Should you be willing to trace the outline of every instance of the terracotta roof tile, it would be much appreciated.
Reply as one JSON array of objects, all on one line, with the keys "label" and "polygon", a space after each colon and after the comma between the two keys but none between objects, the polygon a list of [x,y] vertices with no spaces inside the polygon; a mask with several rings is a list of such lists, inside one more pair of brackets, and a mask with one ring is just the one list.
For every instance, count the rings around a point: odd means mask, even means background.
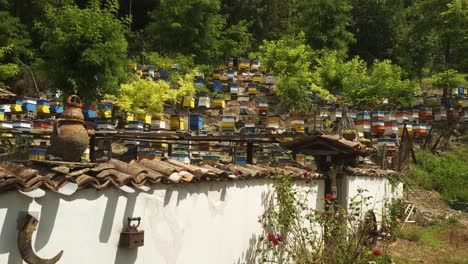
[{"label": "terracotta roof tile", "polygon": [[[124,191],[130,192],[134,188],[146,189],[151,185],[159,183],[184,182],[215,180],[232,180],[270,177],[276,174],[280,173],[292,178],[303,179],[305,170],[293,167],[279,168],[265,167],[254,165],[217,164],[213,166],[207,165],[196,166],[184,164],[174,160],[161,161],[145,159],[128,163],[113,159],[105,163],[99,164],[67,167],[66,163],[42,162],[36,162],[28,163],[27,166],[15,163],[5,162],[0,162],[0,192],[10,190],[18,190],[22,192],[30,192],[39,188],[61,192],[60,189],[71,183],[76,185],[75,189],[91,188],[102,189],[113,187],[120,188]],[[317,173],[312,173],[312,177],[307,178],[321,179],[321,175]]]}]

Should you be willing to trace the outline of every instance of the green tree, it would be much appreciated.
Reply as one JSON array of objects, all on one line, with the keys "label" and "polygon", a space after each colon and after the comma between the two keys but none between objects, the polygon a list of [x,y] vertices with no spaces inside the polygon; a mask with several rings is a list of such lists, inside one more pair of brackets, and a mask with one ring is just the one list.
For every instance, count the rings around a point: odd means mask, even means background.
[{"label": "green tree", "polygon": [[261,61],[273,74],[277,75],[279,79],[277,83],[278,94],[283,104],[287,107],[291,108],[296,111],[309,111],[311,107],[311,99],[306,95],[311,91],[317,92],[319,96],[325,99],[331,99],[330,94],[325,90],[313,83],[312,62],[315,56],[313,50],[305,42],[305,35],[302,33],[297,36],[285,36],[278,40],[274,41],[265,42],[260,46],[261,56]]},{"label": "green tree", "polygon": [[468,60],[467,56],[468,46],[468,0],[454,0],[447,4],[447,10],[441,13],[441,18],[444,29],[442,36],[445,41],[446,59],[447,61],[452,67],[456,67],[463,71],[468,72]]},{"label": "green tree", "polygon": [[5,54],[5,57],[16,63],[20,61],[27,61],[31,59],[34,55],[33,51],[30,47],[31,43],[31,39],[26,26],[21,23],[18,17],[14,17],[8,12],[4,11],[0,11],[0,21],[2,21],[0,24],[0,47],[5,46],[12,44],[8,55]]},{"label": "green tree", "polygon": [[355,74],[351,74],[343,80],[343,93],[347,99],[357,105],[371,109],[381,107],[384,102],[387,102],[388,106],[393,107],[409,107],[413,103],[415,94],[419,91],[419,87],[412,81],[402,77],[402,69],[397,65],[393,64],[388,60],[379,61],[379,60],[374,61],[372,68],[369,74],[365,74],[366,70],[365,63],[356,58],[350,62],[348,67],[355,69]]},{"label": "green tree", "polygon": [[462,75],[458,73],[458,71],[452,69],[448,69],[448,70],[435,74],[432,77],[432,83],[433,87],[439,88],[443,90],[443,98],[446,98],[448,93],[452,89],[457,87],[461,84],[463,83],[463,79]]},{"label": "green tree", "polygon": [[221,49],[225,59],[229,57],[239,57],[247,55],[253,48],[253,36],[248,30],[249,23],[242,19],[239,23],[232,25],[228,28],[222,33],[222,40],[223,44]]},{"label": "green tree", "polygon": [[351,22],[351,11],[352,7],[349,0],[337,0],[333,1],[325,0],[297,0],[297,14],[295,14],[294,23],[295,31],[297,32],[301,31],[305,32],[307,43],[315,50],[319,50],[323,49],[340,51],[344,56],[347,52],[349,44],[353,43],[355,40],[352,33],[348,31],[348,27]]},{"label": "green tree", "polygon": [[218,60],[222,55],[220,50],[221,46],[221,33],[225,25],[225,19],[219,14],[221,6],[220,0],[162,0],[159,8],[150,12],[151,22],[146,29],[146,33],[153,36],[148,44],[159,49],[161,53],[170,55],[180,53],[184,55],[195,54],[197,62],[205,63]]},{"label": "green tree", "polygon": [[0,88],[4,88],[6,86],[3,82],[15,76],[19,73],[19,66],[13,63],[3,63],[2,60],[9,52],[11,52],[13,45],[8,45],[10,46],[5,46],[1,47],[0,45]]},{"label": "green tree", "polygon": [[125,81],[128,73],[126,69],[128,62],[126,58],[127,44],[125,36],[127,29],[128,19],[121,20],[115,17],[118,7],[117,1],[107,1],[103,9],[99,1],[92,1],[87,7],[82,9],[75,5],[66,5],[60,8],[46,7],[44,22],[36,22],[36,27],[43,40],[41,47],[43,61],[42,68],[44,73],[51,82],[54,88],[61,90],[66,94],[76,93],[86,100],[93,100],[102,96],[106,93],[115,92],[121,82]]}]

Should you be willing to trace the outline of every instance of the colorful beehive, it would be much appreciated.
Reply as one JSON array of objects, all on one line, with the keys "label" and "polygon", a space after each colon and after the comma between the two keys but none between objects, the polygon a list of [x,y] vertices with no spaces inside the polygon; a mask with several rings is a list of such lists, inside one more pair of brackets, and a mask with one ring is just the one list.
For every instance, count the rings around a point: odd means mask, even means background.
[{"label": "colorful beehive", "polygon": [[235,71],[232,69],[228,69],[227,72],[227,79],[231,80],[234,79]]},{"label": "colorful beehive", "polygon": [[94,121],[86,121],[85,124],[86,128],[88,131],[92,131],[96,130],[96,126]]},{"label": "colorful beehive", "polygon": [[13,102],[15,103],[11,105],[11,112],[16,113],[21,112],[23,111],[22,107],[23,101],[18,99]]},{"label": "colorful beehive", "polygon": [[222,71],[218,69],[216,70],[214,70],[212,76],[213,79],[215,80],[219,80],[222,74]]},{"label": "colorful beehive", "polygon": [[265,83],[269,85],[271,84],[275,84],[276,83],[276,79],[274,75],[268,73],[266,74],[265,75]]},{"label": "colorful beehive", "polygon": [[447,119],[451,121],[458,121],[460,119],[460,115],[458,111],[452,108],[450,108],[447,112]]},{"label": "colorful beehive", "polygon": [[372,121],[372,127],[371,129],[372,133],[377,134],[384,134],[385,132],[385,121],[377,120],[376,121]]},{"label": "colorful beehive", "polygon": [[215,165],[220,159],[220,157],[215,155],[206,155],[202,156],[202,164],[211,165]]},{"label": "colorful beehive", "polygon": [[209,97],[205,95],[201,95],[203,96],[199,96],[198,101],[198,107],[204,107],[209,108],[210,106],[210,97]]},{"label": "colorful beehive", "polygon": [[115,126],[112,122],[104,120],[99,120],[95,122],[95,129],[101,131],[113,131],[115,130]]},{"label": "colorful beehive", "polygon": [[292,160],[288,157],[278,157],[278,165],[281,167],[293,166],[293,164]]},{"label": "colorful beehive", "polygon": [[409,111],[408,120],[408,121],[412,122],[416,122],[419,121],[419,110],[415,109],[413,109]]},{"label": "colorful beehive", "polygon": [[320,116],[316,116],[314,121],[314,118],[309,118],[306,123],[305,126],[306,131],[310,133],[310,132],[317,131],[322,131],[323,129],[323,121],[321,117]]},{"label": "colorful beehive", "polygon": [[103,103],[98,105],[98,115],[100,118],[104,118],[107,119],[112,118],[112,116],[113,104],[109,103]]},{"label": "colorful beehive", "polygon": [[409,112],[407,111],[400,111],[396,112],[396,121],[399,123],[403,123],[409,121]]},{"label": "colorful beehive", "polygon": [[178,64],[172,64],[171,66],[171,70],[177,72],[181,71],[180,70],[180,65]]},{"label": "colorful beehive", "polygon": [[377,145],[379,148],[386,147],[386,150],[389,151],[395,151],[396,149],[396,139],[390,138],[378,138],[377,141],[378,142]]},{"label": "colorful beehive", "polygon": [[48,130],[52,129],[53,125],[52,121],[48,120],[33,120],[31,125],[33,129],[42,130]]},{"label": "colorful beehive", "polygon": [[4,112],[4,114],[9,113],[11,113],[11,107],[12,105],[8,103],[2,103],[4,104],[0,104],[0,110],[1,108]]},{"label": "colorful beehive", "polygon": [[247,87],[247,91],[248,95],[257,95],[257,84],[255,83],[248,83]]},{"label": "colorful beehive", "polygon": [[431,120],[433,115],[432,110],[431,108],[424,108],[419,111],[419,119],[420,121],[424,121]]},{"label": "colorful beehive", "polygon": [[422,96],[416,96],[415,99],[415,106],[419,106],[424,105],[424,97]]},{"label": "colorful beehive", "polygon": [[6,120],[5,119],[5,110],[4,109],[0,109],[0,121]]},{"label": "colorful beehive", "polygon": [[126,129],[128,131],[136,131],[143,132],[145,127],[145,123],[142,121],[130,121],[126,126],[125,130]]},{"label": "colorful beehive", "polygon": [[428,107],[435,107],[439,105],[440,105],[440,101],[438,97],[436,96],[429,96],[424,99],[424,105]]},{"label": "colorful beehive", "polygon": [[167,128],[166,124],[167,118],[162,115],[156,115],[152,117],[151,129],[154,130],[164,130]]},{"label": "colorful beehive", "polygon": [[291,120],[291,130],[292,130],[298,133],[304,133],[305,128],[305,124],[304,117],[292,117]]},{"label": "colorful beehive", "polygon": [[88,146],[83,153],[82,158],[86,160],[90,160],[90,150]]},{"label": "colorful beehive", "polygon": [[212,92],[222,93],[222,82],[219,80],[214,80],[212,86]]},{"label": "colorful beehive", "polygon": [[269,107],[267,102],[261,102],[258,104],[258,108],[259,114],[264,115],[266,115],[268,111],[268,107]]},{"label": "colorful beehive", "polygon": [[305,155],[303,154],[296,154],[295,157],[295,161],[300,164],[303,165],[305,165]]},{"label": "colorful beehive", "polygon": [[13,121],[13,128],[16,129],[24,129],[28,130],[31,129],[32,125],[32,122],[29,120],[15,120],[17,121]]},{"label": "colorful beehive", "polygon": [[36,112],[37,106],[37,99],[31,98],[24,98],[22,102],[22,110],[26,112]]},{"label": "colorful beehive", "polygon": [[230,93],[233,94],[238,94],[239,92],[239,88],[238,84],[232,83],[230,85]]},{"label": "colorful beehive", "polygon": [[216,108],[220,108],[224,109],[225,107],[225,100],[221,99],[214,99],[213,102],[213,106]]},{"label": "colorful beehive", "polygon": [[234,66],[234,58],[229,58],[228,61],[228,68],[233,68]]},{"label": "colorful beehive", "polygon": [[199,136],[207,136],[212,134],[212,132],[207,130],[199,130],[195,133]]},{"label": "colorful beehive", "polygon": [[43,145],[38,145],[40,146],[33,145],[35,146],[29,146],[28,149],[28,159],[31,160],[45,160],[47,150],[47,146]]},{"label": "colorful beehive", "polygon": [[414,124],[413,127],[413,131],[416,137],[420,138],[426,136],[427,134],[427,128],[426,124],[418,123],[420,124]]},{"label": "colorful beehive", "polygon": [[342,118],[342,108],[335,108],[330,111],[330,119],[331,121],[335,121],[339,118]]},{"label": "colorful beehive", "polygon": [[49,114],[51,112],[50,109],[50,101],[46,100],[38,100],[37,103],[37,112],[40,113],[45,114]]},{"label": "colorful beehive", "polygon": [[235,127],[236,117],[234,116],[223,116],[222,120],[221,127],[223,133],[234,133],[235,131]]},{"label": "colorful beehive", "polygon": [[158,151],[153,148],[149,147],[139,146],[137,152],[137,158],[139,161],[143,159],[156,160],[161,160],[162,155],[163,157],[163,153],[162,151]]},{"label": "colorful beehive", "polygon": [[194,81],[196,87],[202,87],[206,84],[204,84],[204,80],[202,79],[196,79],[195,82]]},{"label": "colorful beehive", "polygon": [[173,151],[171,157],[171,158],[175,160],[186,164],[190,164],[190,160],[189,153],[187,151],[183,151],[179,150],[177,151]]},{"label": "colorful beehive", "polygon": [[385,124],[385,135],[389,135],[398,134],[398,122],[395,120],[391,121],[386,121]]},{"label": "colorful beehive", "polygon": [[434,108],[433,111],[434,120],[437,121],[446,120],[447,118],[447,113],[445,109],[446,108],[440,107],[436,107],[438,108]]},{"label": "colorful beehive", "polygon": [[96,118],[96,114],[97,110],[96,107],[91,105],[92,106],[90,106],[83,108],[83,114],[85,118],[90,119]]},{"label": "colorful beehive", "polygon": [[246,165],[247,163],[247,156],[243,155],[237,155],[236,157],[235,164],[242,165]]},{"label": "colorful beehive", "polygon": [[280,120],[279,117],[267,117],[266,120],[266,128],[269,129],[279,129]]},{"label": "colorful beehive", "polygon": [[250,59],[240,59],[239,65],[239,69],[243,70],[250,69]]},{"label": "colorful beehive", "polygon": [[385,112],[383,111],[376,111],[372,112],[371,120],[374,121],[384,121],[385,119]]},{"label": "colorful beehive", "polygon": [[260,60],[257,58],[256,58],[251,61],[250,70],[254,72],[258,71],[260,67]]},{"label": "colorful beehive", "polygon": [[137,64],[135,63],[129,63],[127,66],[129,70],[134,71],[138,70],[137,69]]},{"label": "colorful beehive", "polygon": [[152,124],[152,114],[148,113],[137,113],[139,114],[135,114],[134,117],[136,121],[141,121],[145,123],[143,124],[148,124],[148,125]]},{"label": "colorful beehive", "polygon": [[356,129],[358,132],[367,133],[371,132],[371,121],[365,120],[359,120],[355,122],[355,125]]},{"label": "colorful beehive", "polygon": [[[371,120],[371,116],[369,112],[367,111],[361,111],[363,112],[358,112],[357,115],[357,120],[360,121],[369,121]],[[370,130],[370,127],[369,128]]]},{"label": "colorful beehive", "polygon": [[348,110],[348,113],[347,113],[350,118],[354,120],[358,119],[357,118],[357,111],[353,109]]},{"label": "colorful beehive", "polygon": [[195,131],[204,129],[203,128],[203,126],[204,120],[202,115],[190,115],[190,130],[195,130]]},{"label": "colorful beehive", "polygon": [[262,74],[258,73],[257,73],[253,75],[252,78],[252,82],[256,83],[260,83],[262,80]]},{"label": "colorful beehive", "polygon": [[13,127],[13,121],[9,121],[3,120],[5,121],[0,121],[0,128],[8,129],[12,129]]},{"label": "colorful beehive", "polygon": [[396,113],[393,111],[388,111],[390,112],[386,112],[385,115],[385,121],[394,121],[398,120],[396,118]]},{"label": "colorful beehive", "polygon": [[171,115],[170,118],[170,130],[184,130],[185,128],[185,116],[181,115]]},{"label": "colorful beehive", "polygon": [[148,69],[148,75],[152,78],[156,77],[155,76],[155,67],[153,66],[149,66]]},{"label": "colorful beehive", "polygon": [[406,127],[409,134],[412,135],[413,133],[413,125],[412,123],[399,123],[398,126],[398,133],[400,137],[403,133],[403,131],[405,124],[406,124]]},{"label": "colorful beehive", "polygon": [[464,107],[465,105],[464,106],[464,101],[463,97],[456,97],[453,104],[454,107]]},{"label": "colorful beehive", "polygon": [[61,101],[56,100],[52,100],[50,103],[50,112],[55,114],[59,114],[63,113],[64,109],[63,104]]},{"label": "colorful beehive", "polygon": [[183,103],[183,107],[188,108],[194,108],[195,106],[195,98],[190,97],[186,96],[185,98],[184,96]]}]

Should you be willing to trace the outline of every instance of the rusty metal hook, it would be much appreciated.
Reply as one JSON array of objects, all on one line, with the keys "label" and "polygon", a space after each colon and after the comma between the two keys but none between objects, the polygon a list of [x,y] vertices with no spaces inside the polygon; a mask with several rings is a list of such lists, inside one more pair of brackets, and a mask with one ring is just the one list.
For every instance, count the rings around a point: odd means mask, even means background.
[{"label": "rusty metal hook", "polygon": [[[135,229],[139,227],[141,219],[141,217],[128,217],[128,227],[131,229]],[[135,225],[131,225],[132,220],[133,221],[137,221],[139,222]]]}]

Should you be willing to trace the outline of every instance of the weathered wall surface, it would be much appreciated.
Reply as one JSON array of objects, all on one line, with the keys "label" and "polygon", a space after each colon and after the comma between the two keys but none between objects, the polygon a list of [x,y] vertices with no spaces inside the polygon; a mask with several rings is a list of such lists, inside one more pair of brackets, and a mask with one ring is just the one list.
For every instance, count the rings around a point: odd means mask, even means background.
[{"label": "weathered wall surface", "polygon": [[[352,198],[361,195],[364,197],[371,197],[367,202],[368,206],[363,203],[362,214],[369,210],[373,210],[376,216],[377,221],[380,222],[384,213],[385,203],[391,201],[392,198],[403,198],[403,184],[401,183],[393,187],[392,186],[386,177],[377,177],[355,176],[346,176],[343,182],[346,185],[344,186],[346,201],[348,208]],[[358,194],[360,189],[364,190],[362,194]]]},{"label": "weathered wall surface", "polygon": [[[16,191],[0,193],[0,263],[17,264],[23,262],[17,248],[18,227],[22,220],[24,212],[37,212],[39,223],[33,242],[33,247],[41,258],[51,258],[61,250],[65,251],[59,263],[73,264],[114,263],[122,264],[141,263],[204,263],[247,263],[253,254],[261,228],[257,220],[263,212],[268,199],[273,192],[272,181],[262,179],[256,180],[229,182],[210,182],[157,186],[146,193],[140,192],[129,194],[115,188],[98,191],[91,189],[81,190],[71,196],[49,192],[42,198],[32,199]],[[137,249],[124,249],[118,248],[119,235],[129,216],[142,217],[141,229],[145,230],[145,245]],[[311,188],[315,195],[310,201],[311,208],[322,208],[324,192],[323,181],[319,180],[308,184],[297,182],[302,187]]]}]

